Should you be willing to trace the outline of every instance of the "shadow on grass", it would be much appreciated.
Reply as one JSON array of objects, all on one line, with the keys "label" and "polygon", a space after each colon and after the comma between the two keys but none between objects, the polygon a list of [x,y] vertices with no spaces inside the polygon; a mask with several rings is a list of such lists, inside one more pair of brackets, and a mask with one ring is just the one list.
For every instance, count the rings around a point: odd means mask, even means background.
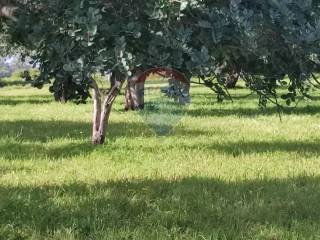
[{"label": "shadow on grass", "polygon": [[[279,116],[279,110],[276,106],[270,107],[265,108],[267,109],[262,109],[257,106],[249,107],[241,107],[238,105],[235,106],[229,105],[233,103],[217,103],[216,105],[212,105],[208,99],[199,100],[199,98],[196,103],[192,102],[194,104],[201,106],[206,106],[205,108],[197,107],[196,109],[192,108],[185,107],[180,107],[176,103],[168,101],[165,106],[161,106],[160,113],[167,114],[175,114],[183,116],[200,117],[228,117],[232,116],[245,117],[251,118],[261,116],[273,116],[271,115]],[[316,105],[307,105],[305,106],[301,106],[289,108],[290,107],[285,107],[280,110],[281,116],[292,115],[320,115],[320,106]],[[146,114],[154,112],[145,110]],[[157,106],[157,104],[154,105]]]},{"label": "shadow on grass", "polygon": [[[93,151],[90,141],[91,127],[90,123],[81,122],[57,121],[45,121],[25,120],[23,121],[15,121],[11,122],[5,121],[0,122],[0,140],[3,139],[0,143],[0,157],[9,160],[31,159],[56,160],[81,155],[86,155]],[[56,140],[60,140],[51,144],[49,143]]]},{"label": "shadow on grass", "polygon": [[[91,146],[90,135],[91,137],[91,123],[81,122],[57,121],[30,121],[0,122],[0,141],[0,151],[1,157],[9,160],[37,158],[50,159],[56,160],[81,155],[89,155],[95,148]],[[242,154],[272,153],[277,152],[297,153],[302,156],[306,157],[320,155],[319,141],[315,139],[308,141],[303,140],[299,141],[286,140],[258,141],[220,142],[206,143],[200,146],[190,146],[205,151],[212,151],[232,155],[236,157]],[[157,136],[155,132],[145,123],[140,123],[112,122],[109,127],[107,139],[112,142],[123,137],[130,139],[133,141],[137,138],[137,142],[142,135],[144,138]],[[187,137],[191,139],[200,136],[208,136],[217,135],[222,136],[228,134],[228,129],[213,129],[212,131],[192,130],[180,126],[176,126],[168,135]],[[127,150],[138,151],[155,151],[143,145],[138,149],[131,149],[131,146],[121,146]],[[166,151],[166,146],[161,146],[158,151]],[[190,147],[183,145],[182,148]]]},{"label": "shadow on grass", "polygon": [[8,81],[5,80],[0,82],[1,86],[0,87],[4,87],[19,86],[24,86],[29,85],[31,84],[23,80],[20,80]]},{"label": "shadow on grass", "polygon": [[[285,140],[281,141],[277,140],[273,140],[271,141],[254,141],[226,142],[222,143],[220,142],[216,142],[208,144],[205,143],[189,147],[178,143],[174,146],[177,147],[186,148],[190,150],[196,150],[210,152],[217,152],[223,154],[227,154],[232,156],[236,158],[241,155],[260,154],[264,154],[268,153],[273,154],[277,152],[288,153],[296,153],[300,156],[307,157],[315,157],[320,156],[319,140],[307,141],[299,141]],[[141,145],[139,148],[139,152],[140,151],[146,152],[151,151],[155,152],[153,147]],[[166,146],[162,146],[157,150],[160,152],[165,152],[173,146],[167,145]],[[125,146],[126,149],[132,151],[137,150],[130,146]]]},{"label": "shadow on grass", "polygon": [[[83,122],[59,121],[47,121],[24,120],[11,122],[5,121],[0,122],[0,157],[8,160],[29,159],[45,159],[58,160],[62,158],[67,158],[82,155],[88,155],[96,148],[91,145],[91,123]],[[117,138],[124,137],[131,139],[142,137],[155,137],[156,135],[148,125],[144,123],[140,123],[112,122],[109,127],[107,139],[114,142]],[[200,130],[191,130],[179,127],[177,132],[173,131],[172,135],[185,136],[195,136],[209,134]],[[107,143],[105,148],[108,148]]]},{"label": "shadow on grass", "polygon": [[53,98],[50,96],[36,95],[32,95],[34,96],[16,96],[12,97],[8,96],[4,97],[0,97],[0,105],[5,105],[14,106],[24,104],[32,104],[37,105],[42,104],[46,104],[54,102]]},{"label": "shadow on grass", "polygon": [[56,186],[18,187],[0,186],[0,233],[1,237],[13,236],[17,239],[26,238],[34,234],[39,234],[43,237],[51,236],[56,232],[62,232],[66,229],[72,229],[76,239],[123,239],[151,239],[183,239],[209,239],[295,239],[295,235],[302,239],[309,239],[319,233],[318,227],[320,223],[320,177],[313,177],[303,176],[280,180],[258,180],[231,182],[222,181],[218,179],[200,178],[188,178],[176,181],[158,180],[131,180],[89,185],[84,183]]},{"label": "shadow on grass", "polygon": [[7,137],[14,138],[18,141],[41,142],[48,142],[57,139],[80,140],[90,137],[91,129],[91,124],[84,122],[58,121],[49,121],[27,120],[22,120],[20,121],[0,121],[0,138]]},{"label": "shadow on grass", "polygon": [[20,160],[33,160],[33,159],[46,161],[53,160],[60,160],[80,156],[86,156],[90,154],[95,148],[89,142],[85,143],[74,143],[60,144],[52,146],[46,146],[45,144],[37,143],[28,143],[10,142],[12,141],[5,143],[0,143],[0,158],[7,160],[13,161]]},{"label": "shadow on grass", "polygon": [[[229,109],[225,108],[213,109],[215,108],[210,109],[206,108],[207,109],[189,109],[184,113],[188,116],[197,117],[226,117],[230,116],[249,117],[266,116],[275,115],[279,114],[277,107],[269,107],[263,110],[258,108],[242,108],[239,107],[235,108],[231,108]],[[281,111],[283,116],[288,115],[320,115],[320,106],[301,106],[303,107],[290,108],[286,108]]]},{"label": "shadow on grass", "polygon": [[[92,124],[89,122],[56,121],[22,120],[20,121],[14,121],[10,122],[6,121],[0,121],[0,139],[4,137],[14,138],[19,141],[40,142],[45,143],[56,139],[77,140],[90,140]],[[144,136],[149,137],[155,136],[155,134],[147,124],[143,122],[111,122],[107,130],[108,138],[114,139],[120,137],[127,137],[132,138]],[[202,134],[207,134],[206,132],[199,130],[192,130],[180,127],[178,127],[177,135],[195,136]],[[163,127],[168,128],[173,128],[169,125],[163,124]],[[174,129],[172,134],[175,134]]]},{"label": "shadow on grass", "polygon": [[216,144],[212,144],[206,147],[208,148],[206,149],[215,150],[222,153],[226,153],[232,155],[236,157],[242,154],[251,154],[268,153],[283,152],[292,153],[296,152],[300,155],[308,157],[309,156],[320,156],[320,149],[319,140],[308,141],[304,140],[299,141],[285,140],[281,141],[277,140],[272,141],[245,141],[221,144],[221,143]]}]

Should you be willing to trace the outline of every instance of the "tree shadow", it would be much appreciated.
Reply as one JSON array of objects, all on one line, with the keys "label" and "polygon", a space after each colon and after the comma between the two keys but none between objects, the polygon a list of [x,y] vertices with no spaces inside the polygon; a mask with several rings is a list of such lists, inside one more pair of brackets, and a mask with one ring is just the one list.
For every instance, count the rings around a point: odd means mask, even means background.
[{"label": "tree shadow", "polygon": [[0,88],[3,87],[19,86],[24,86],[29,85],[31,84],[23,80],[5,81],[7,80],[4,81],[0,79]]},{"label": "tree shadow", "polygon": [[0,143],[0,158],[10,161],[23,160],[31,160],[35,159],[39,160],[48,161],[66,159],[78,156],[85,156],[90,154],[95,149],[90,142],[78,143],[80,142],[72,143],[68,143],[52,146],[47,146],[42,143],[28,143],[10,142],[5,143]]},{"label": "tree shadow", "polygon": [[263,141],[249,141],[229,142],[221,144],[222,143],[213,143],[206,146],[206,149],[208,149],[226,154],[232,155],[236,157],[242,154],[246,154],[269,153],[282,152],[293,153],[297,153],[300,155],[308,157],[309,156],[320,156],[319,140],[315,139],[311,141],[304,140],[298,141],[287,140],[279,141],[281,140]]},{"label": "tree shadow", "polygon": [[[187,146],[183,143],[176,143],[175,146],[183,148],[188,147],[188,149],[193,149],[197,150],[201,146],[201,151],[212,152],[216,152],[229,155],[236,157],[243,155],[257,154],[281,152],[286,153],[296,153],[301,156],[307,157],[311,157],[320,156],[319,140],[314,139],[309,141],[305,140],[298,141],[286,140],[254,141],[249,141],[227,142],[220,143],[222,142],[203,143],[203,144]],[[153,147],[142,145],[140,145],[138,150],[146,152],[151,151],[155,151]],[[134,151],[133,146],[125,146],[126,149]],[[161,151],[166,151],[166,147],[167,148],[171,146],[161,146]],[[194,134],[201,134],[201,131],[197,132]],[[223,132],[219,134],[228,134]]]},{"label": "tree shadow", "polygon": [[[303,105],[295,107],[284,107],[280,109],[276,106],[268,107],[264,109],[257,107],[242,107],[238,105],[232,105],[232,103],[227,103],[211,104],[210,99],[206,98],[197,98],[197,101],[192,101],[191,104],[201,105],[207,107],[203,108],[199,107],[195,108],[183,105],[182,106],[178,104],[173,101],[172,102],[168,101],[164,104],[160,105],[161,107],[159,111],[164,114],[174,114],[181,115],[181,117],[187,116],[196,117],[227,117],[231,116],[246,117],[251,118],[261,116],[272,116],[274,115],[279,116],[279,114],[283,116],[290,115],[307,115],[311,116],[316,115],[320,115],[320,106],[316,105]],[[145,114],[154,113],[150,110],[144,110]],[[156,101],[154,106],[157,106]]]},{"label": "tree shadow", "polygon": [[[56,139],[77,140],[85,140],[83,141],[90,140],[92,124],[89,122],[56,121],[25,120],[19,121],[0,121],[0,138],[6,137],[10,137],[20,141],[24,141],[45,143]],[[132,138],[144,136],[147,137],[153,137],[155,134],[147,123],[141,122],[111,122],[107,131],[108,137],[112,138],[125,137]],[[206,134],[206,132],[201,130],[193,130],[178,126],[174,126],[163,124],[165,128],[172,128],[172,134],[176,134],[180,136],[187,135],[195,136],[201,134]]]},{"label": "tree shadow", "polygon": [[48,104],[54,102],[53,98],[49,96],[38,95],[34,95],[32,96],[24,96],[4,97],[0,97],[0,105],[17,106],[17,105],[26,104],[40,105],[41,104]]},{"label": "tree shadow", "polygon": [[[92,124],[88,122],[56,121],[23,120],[19,121],[0,121],[0,150],[0,157],[8,160],[39,159],[58,160],[64,158],[69,158],[81,155],[87,156],[98,147],[92,147],[91,140],[91,132]],[[133,140],[142,137],[146,138],[151,137],[156,137],[157,135],[149,125],[143,122],[111,122],[107,131],[107,139],[112,142],[119,138],[125,138]],[[178,136],[196,136],[210,133],[199,130],[192,130],[178,126],[178,127],[167,126],[167,128],[172,127],[172,131],[167,134]],[[49,143],[56,140],[54,144]],[[106,144],[104,147],[108,148],[108,144]]]},{"label": "tree shadow", "polygon": [[[194,177],[173,181],[161,179],[155,180],[131,180],[92,184],[76,183],[65,185],[50,186],[46,185],[25,187],[0,186],[0,226],[12,226],[8,228],[0,228],[1,237],[14,236],[18,239],[21,235],[27,237],[33,234],[39,234],[44,238],[52,236],[54,232],[72,229],[77,239],[115,239],[109,236],[119,238],[126,231],[132,239],[158,239],[151,237],[155,235],[163,239],[171,235],[171,239],[197,239],[201,236],[205,239],[283,239],[283,234],[296,234],[301,239],[309,239],[317,233],[320,222],[319,212],[320,208],[320,177],[301,176],[287,179],[262,180],[263,179],[228,182],[213,178],[200,178]],[[271,238],[266,230],[276,235]],[[274,228],[282,232],[273,232]]]},{"label": "tree shadow", "polygon": [[[91,123],[87,122],[55,121],[47,121],[25,120],[12,122],[4,121],[0,121],[0,139],[6,140],[0,142],[0,153],[3,158],[12,160],[17,159],[25,159],[39,157],[51,159],[58,159],[80,155],[89,155],[94,149],[91,145],[90,137],[91,135]],[[206,143],[200,147],[205,151],[213,151],[231,155],[235,157],[244,154],[249,154],[275,152],[295,152],[306,157],[320,154],[320,150],[318,140],[313,139],[309,141],[304,140],[299,141],[285,140],[259,141],[219,142]],[[228,134],[228,129],[216,128],[209,131],[198,129],[190,129],[177,125],[178,126],[166,125],[160,127],[171,130],[164,135],[158,135],[154,129],[160,126],[150,126],[150,124],[142,122],[111,122],[108,129],[107,139],[112,142],[124,137],[128,139],[140,141],[139,139],[143,136],[144,138],[162,136],[189,137],[207,136],[218,135],[223,136]],[[48,143],[59,139],[59,144],[51,144],[48,148]],[[140,146],[146,151],[151,150],[146,147]],[[123,148],[130,148],[130,146],[126,146]]]},{"label": "tree shadow", "polygon": [[21,120],[19,121],[0,121],[0,138],[5,137],[9,137],[14,138],[19,141],[23,141],[38,142],[45,143],[57,139],[83,140],[90,137],[91,129],[91,124],[86,122],[59,121],[55,121],[27,120]]},{"label": "tree shadow", "polygon": [[316,115],[320,114],[320,106],[300,106],[302,107],[290,108],[285,108],[280,111],[277,107],[268,107],[267,109],[251,108],[239,108],[241,107],[226,109],[228,108],[210,109],[187,109],[184,113],[185,115],[195,117],[226,117],[231,116],[248,117],[253,118],[251,117],[264,116],[279,115],[279,113],[285,116],[286,115]]},{"label": "tree shadow", "polygon": [[[55,160],[77,156],[90,154],[94,149],[90,142],[91,124],[84,122],[57,121],[20,120],[22,121],[0,121],[0,148],[0,157],[7,160],[21,160],[32,159]],[[52,144],[49,143],[56,140],[60,140]]]}]

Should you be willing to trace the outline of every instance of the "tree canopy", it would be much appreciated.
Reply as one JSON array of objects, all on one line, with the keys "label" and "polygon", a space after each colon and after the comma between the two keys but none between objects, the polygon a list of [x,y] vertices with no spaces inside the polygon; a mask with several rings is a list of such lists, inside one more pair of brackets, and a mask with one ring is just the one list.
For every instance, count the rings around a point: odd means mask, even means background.
[{"label": "tree canopy", "polygon": [[283,80],[286,75],[290,78],[288,100],[293,101],[297,91],[306,95],[313,73],[319,70],[320,18],[320,1],[304,0],[240,0],[218,1],[206,0],[180,1],[158,0],[149,1],[137,0],[113,1],[94,0],[88,1],[39,0],[37,1],[16,1],[12,4],[18,8],[15,15],[18,21],[9,24],[9,29],[13,42],[18,43],[34,51],[34,62],[40,64],[40,75],[37,83],[42,84],[54,78],[53,85],[59,85],[69,75],[75,91],[71,97],[84,100],[89,96],[90,76],[95,72],[107,69],[117,69],[126,74],[130,74],[135,67],[164,66],[178,69],[188,75],[197,76],[221,96],[225,94],[223,87],[227,75],[233,68],[242,73],[242,77],[250,88],[261,94],[263,104],[268,99],[276,97],[276,87],[283,84]]},{"label": "tree canopy", "polygon": [[[61,85],[68,85],[68,99],[83,102],[91,95],[89,89],[93,87],[92,76],[96,72],[110,70],[128,76],[133,75],[136,68],[165,67],[177,69],[189,77],[194,76],[199,78],[199,82],[211,88],[221,100],[228,97],[228,92],[224,87],[229,74],[237,71],[248,87],[260,95],[260,105],[265,106],[269,100],[277,104],[279,96],[285,99],[288,105],[296,100],[297,95],[309,96],[307,91],[312,87],[320,89],[316,74],[320,68],[320,1],[316,0],[156,0],[108,0],[33,0],[16,0],[6,4],[15,12],[6,16],[8,20],[2,23],[11,38],[11,42],[23,46],[31,51],[34,64],[40,65],[40,73],[35,85],[41,86],[46,83],[51,83],[51,91],[57,95],[61,94]],[[279,95],[277,89],[284,86],[288,89],[287,93]],[[290,81],[283,81],[287,76]]]}]

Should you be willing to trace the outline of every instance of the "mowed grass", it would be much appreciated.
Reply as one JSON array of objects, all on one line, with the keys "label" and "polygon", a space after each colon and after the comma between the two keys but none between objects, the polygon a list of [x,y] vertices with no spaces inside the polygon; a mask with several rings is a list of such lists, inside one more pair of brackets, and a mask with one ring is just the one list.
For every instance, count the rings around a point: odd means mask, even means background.
[{"label": "mowed grass", "polygon": [[[153,112],[123,112],[123,96],[119,97],[112,113],[106,145],[94,147],[90,144],[92,109],[91,102],[86,105],[62,104],[53,101],[47,89],[39,90],[24,86],[11,86],[0,89],[0,240],[27,239],[130,239],[145,240],[162,239],[235,240],[264,239],[268,240],[291,239],[320,239],[320,101],[300,103],[296,109],[283,113],[281,122],[274,106],[262,112],[257,106],[257,98],[253,96],[245,97],[249,92],[241,88],[231,91],[235,101],[218,104],[210,90],[196,86],[192,87],[192,105],[170,113],[170,107],[161,111],[157,118],[166,128],[166,134],[157,134],[157,127],[147,115]],[[166,115],[174,115],[174,121],[168,121]]]}]

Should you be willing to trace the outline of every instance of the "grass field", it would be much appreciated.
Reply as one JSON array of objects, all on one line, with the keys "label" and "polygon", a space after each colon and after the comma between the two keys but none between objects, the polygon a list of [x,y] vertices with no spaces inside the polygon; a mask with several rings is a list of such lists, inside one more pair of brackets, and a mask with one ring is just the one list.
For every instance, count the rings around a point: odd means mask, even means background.
[{"label": "grass field", "polygon": [[242,89],[233,90],[234,102],[216,103],[215,98],[209,90],[197,87],[192,88],[192,104],[181,111],[176,111],[174,121],[170,122],[160,114],[160,118],[169,130],[166,135],[157,135],[157,130],[147,118],[148,113],[123,112],[123,95],[119,98],[112,114],[107,143],[99,147],[92,147],[90,143],[91,125],[91,105],[62,104],[54,102],[46,89],[38,90],[25,86],[0,87],[0,240],[45,239],[116,239],[155,240],[159,239],[238,240],[320,239],[320,101],[300,103],[296,109],[283,113],[281,122],[275,108],[271,107],[264,111],[259,110],[255,96],[244,97],[249,93]]}]

